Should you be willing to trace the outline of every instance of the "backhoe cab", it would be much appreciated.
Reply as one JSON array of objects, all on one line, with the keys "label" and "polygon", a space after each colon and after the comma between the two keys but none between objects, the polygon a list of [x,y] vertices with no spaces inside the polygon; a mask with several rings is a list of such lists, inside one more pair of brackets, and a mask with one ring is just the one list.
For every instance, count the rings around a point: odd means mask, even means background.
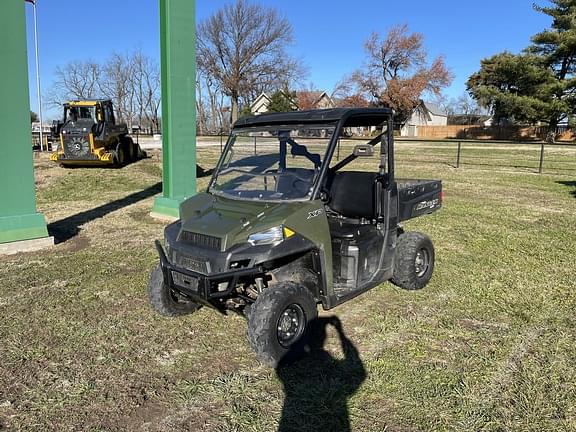
[{"label": "backhoe cab", "polygon": [[[306,340],[309,323],[316,317],[318,303],[327,310],[389,280],[396,285],[409,290],[422,288],[430,281],[434,266],[434,250],[431,240],[423,234],[404,231],[400,225],[402,221],[435,211],[441,207],[441,182],[434,180],[399,180],[395,179],[392,113],[389,109],[333,109],[302,112],[267,114],[241,119],[235,124],[206,191],[184,201],[180,208],[180,219],[165,229],[164,246],[156,242],[160,263],[152,272],[148,289],[150,302],[156,311],[169,317],[194,312],[201,306],[207,306],[225,314],[231,310],[243,314],[248,318],[248,339],[258,358],[267,365],[274,365]],[[365,143],[355,145],[351,153],[337,162],[335,153],[351,129],[376,130],[377,136]],[[358,158],[372,158],[373,171],[349,170]],[[254,151],[254,137],[258,138],[258,155]],[[380,158],[373,151],[379,147]]]},{"label": "backhoe cab", "polygon": [[146,157],[146,153],[128,136],[128,127],[124,124],[117,124],[115,119],[112,101],[105,99],[97,99],[93,100],[85,100],[71,101],[64,104],[63,120],[55,124],[52,131],[59,139],[59,148],[49,157],[52,161],[57,162],[64,166],[81,165],[113,165],[119,167],[140,159]]}]

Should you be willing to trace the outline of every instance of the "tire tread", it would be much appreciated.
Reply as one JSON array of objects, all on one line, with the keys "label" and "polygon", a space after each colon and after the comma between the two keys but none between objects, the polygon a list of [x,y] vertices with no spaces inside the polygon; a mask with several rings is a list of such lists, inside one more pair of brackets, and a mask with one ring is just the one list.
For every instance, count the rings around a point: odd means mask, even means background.
[{"label": "tire tread", "polygon": [[281,282],[264,290],[259,296],[256,302],[252,305],[249,317],[248,328],[247,334],[249,342],[259,361],[270,366],[275,367],[282,358],[282,356],[289,351],[279,345],[270,334],[272,330],[276,336],[276,323],[277,317],[275,312],[279,309],[287,306],[287,303],[293,300],[303,307],[307,323],[316,318],[317,314],[316,302],[311,292],[306,288],[292,281]]},{"label": "tire tread", "polygon": [[167,317],[175,317],[193,313],[201,307],[196,302],[177,303],[170,296],[169,288],[164,283],[162,271],[158,264],[151,273],[148,288],[148,295],[149,301],[153,309],[160,314]]},{"label": "tire tread", "polygon": [[[422,233],[418,232],[407,232],[400,235],[397,242],[393,277],[391,281],[394,285],[407,290],[417,290],[422,288],[427,285],[431,278],[433,272],[435,260],[435,254],[433,244],[429,237]],[[414,262],[417,251],[423,247],[428,247],[430,254],[430,259],[429,268],[427,272],[424,276],[419,278],[415,273]]]}]

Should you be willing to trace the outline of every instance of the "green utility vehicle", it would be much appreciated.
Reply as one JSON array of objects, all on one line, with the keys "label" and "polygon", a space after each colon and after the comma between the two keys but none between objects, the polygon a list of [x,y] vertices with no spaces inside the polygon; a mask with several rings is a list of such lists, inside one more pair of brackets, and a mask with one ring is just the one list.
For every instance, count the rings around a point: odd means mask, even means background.
[{"label": "green utility vehicle", "polygon": [[[435,255],[431,240],[425,234],[403,231],[400,222],[440,209],[442,202],[442,186],[439,180],[399,180],[395,178],[392,111],[387,109],[331,109],[300,112],[267,114],[241,119],[236,122],[206,191],[184,201],[180,208],[180,220],[166,227],[164,247],[156,240],[160,263],[151,274],[148,292],[153,309],[164,315],[177,316],[193,312],[203,305],[225,314],[231,311],[243,314],[248,320],[248,339],[259,360],[272,366],[305,341],[310,322],[316,318],[318,303],[327,311],[388,280],[400,287],[411,290],[423,288],[432,276]],[[351,132],[377,135],[366,143],[356,144],[349,155],[339,158],[342,148],[353,148],[347,138]],[[373,172],[352,169],[355,161],[369,163],[372,157]],[[379,158],[374,155],[377,145],[381,148]]]}]

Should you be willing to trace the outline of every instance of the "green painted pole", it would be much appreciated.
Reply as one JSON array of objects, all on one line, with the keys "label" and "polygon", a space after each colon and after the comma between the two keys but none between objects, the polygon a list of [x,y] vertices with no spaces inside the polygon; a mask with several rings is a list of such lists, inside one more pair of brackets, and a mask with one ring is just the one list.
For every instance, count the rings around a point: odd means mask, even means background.
[{"label": "green painted pole", "polygon": [[179,217],[179,203],[196,193],[196,133],[195,88],[196,77],[195,46],[196,41],[195,28],[195,0],[160,0],[160,24],[162,96],[163,195],[156,198],[151,214],[157,216]]},{"label": "green painted pole", "polygon": [[36,207],[31,138],[26,37],[25,4],[24,0],[0,0],[0,14],[3,18],[0,28],[0,56],[2,63],[0,70],[0,93],[1,97],[0,110],[0,138],[2,154],[0,158],[0,244],[48,237],[46,223],[43,215],[37,213]]}]

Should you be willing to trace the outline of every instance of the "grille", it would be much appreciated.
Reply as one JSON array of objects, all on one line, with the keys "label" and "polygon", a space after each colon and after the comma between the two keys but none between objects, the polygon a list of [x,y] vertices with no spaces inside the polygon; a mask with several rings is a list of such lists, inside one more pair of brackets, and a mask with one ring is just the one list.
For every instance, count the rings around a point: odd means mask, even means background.
[{"label": "grille", "polygon": [[195,246],[210,249],[220,250],[221,246],[221,239],[217,237],[207,235],[188,231],[182,231],[181,235],[179,240]]},{"label": "grille", "polygon": [[91,157],[90,144],[87,136],[81,135],[67,135],[64,140],[64,151],[67,159],[83,159]]}]

